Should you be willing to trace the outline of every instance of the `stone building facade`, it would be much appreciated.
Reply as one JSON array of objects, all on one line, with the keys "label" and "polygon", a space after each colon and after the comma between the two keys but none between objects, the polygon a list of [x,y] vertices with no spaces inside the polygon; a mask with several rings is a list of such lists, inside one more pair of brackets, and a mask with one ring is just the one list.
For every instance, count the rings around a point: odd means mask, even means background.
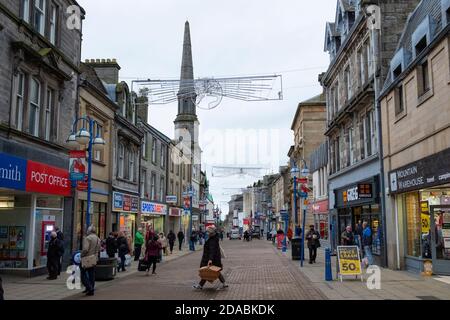
[{"label": "stone building facade", "polygon": [[[70,253],[72,228],[73,194],[68,178],[69,156],[66,141],[72,130],[72,126],[79,109],[77,99],[82,36],[81,29],[84,11],[74,0],[49,0],[45,1],[9,0],[0,0],[0,121],[0,167],[2,171],[0,178],[0,196],[4,209],[0,218],[2,241],[0,245],[0,270],[31,275],[46,271],[46,253],[49,233],[58,226],[70,239],[65,242],[67,257]],[[66,20],[70,17],[66,12],[69,6],[75,6],[80,13],[78,19],[80,28],[67,28]]]}]

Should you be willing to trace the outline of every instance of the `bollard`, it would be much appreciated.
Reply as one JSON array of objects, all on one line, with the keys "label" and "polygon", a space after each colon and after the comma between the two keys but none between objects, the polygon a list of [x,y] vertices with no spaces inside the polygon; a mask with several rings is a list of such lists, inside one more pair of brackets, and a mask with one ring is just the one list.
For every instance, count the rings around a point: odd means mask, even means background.
[{"label": "bollard", "polygon": [[332,271],[331,260],[331,250],[330,248],[326,248],[325,251],[325,280],[328,281],[333,281]]}]

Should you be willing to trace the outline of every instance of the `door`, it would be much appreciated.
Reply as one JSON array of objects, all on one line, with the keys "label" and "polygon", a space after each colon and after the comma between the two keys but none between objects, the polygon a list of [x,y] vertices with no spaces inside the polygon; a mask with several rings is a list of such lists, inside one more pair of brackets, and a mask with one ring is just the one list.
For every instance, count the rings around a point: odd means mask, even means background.
[{"label": "door", "polygon": [[441,205],[439,206],[431,206],[430,211],[431,215],[430,220],[431,220],[432,248],[433,272],[436,274],[450,275],[450,205]]}]

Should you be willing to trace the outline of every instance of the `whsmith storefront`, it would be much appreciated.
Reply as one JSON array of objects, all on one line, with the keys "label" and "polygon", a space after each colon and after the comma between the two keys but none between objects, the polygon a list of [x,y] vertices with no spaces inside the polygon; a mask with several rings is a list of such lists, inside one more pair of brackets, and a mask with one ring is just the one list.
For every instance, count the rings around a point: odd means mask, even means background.
[{"label": "whsmith storefront", "polygon": [[375,265],[383,266],[384,248],[382,233],[382,218],[379,194],[380,194],[379,177],[375,177],[352,184],[340,189],[335,190],[336,207],[338,216],[338,224],[336,230],[332,233],[335,237],[335,243],[340,245],[341,241],[340,236],[347,226],[351,226],[355,233],[356,227],[360,221],[362,222],[367,221],[372,230],[372,236],[373,240],[372,249]]},{"label": "whsmith storefront", "polygon": [[391,198],[394,204],[393,214],[395,214],[398,222],[399,243],[397,243],[400,259],[404,259],[405,268],[423,272],[425,261],[431,261],[433,272],[439,274],[450,275],[450,148],[441,152],[392,171],[388,174]]},{"label": "whsmith storefront", "polygon": [[[67,168],[68,161],[55,160],[50,156],[41,155],[37,150],[34,157],[41,156],[44,161],[59,162],[64,168],[54,166],[5,153],[0,153],[0,272],[15,273],[26,275],[34,275],[46,272],[47,252],[51,232],[58,227],[62,230],[71,230],[72,208],[71,185]],[[66,232],[67,239],[66,248],[70,248],[70,232]],[[70,250],[66,250],[70,256]]]}]

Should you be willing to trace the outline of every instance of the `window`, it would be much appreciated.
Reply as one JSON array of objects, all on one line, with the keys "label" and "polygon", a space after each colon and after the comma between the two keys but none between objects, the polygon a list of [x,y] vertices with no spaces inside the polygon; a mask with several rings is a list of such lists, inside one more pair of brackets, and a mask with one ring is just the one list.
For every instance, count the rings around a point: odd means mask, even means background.
[{"label": "window", "polygon": [[421,253],[421,246],[420,241],[421,237],[422,227],[421,217],[419,203],[419,193],[409,193],[404,196],[404,206],[406,213],[407,235],[407,255],[415,257],[420,257]]},{"label": "window", "polygon": [[174,153],[171,153],[170,162],[170,169],[171,173],[174,173],[174,159],[171,157],[174,156]]},{"label": "window", "polygon": [[142,146],[142,155],[145,160],[147,157],[147,133],[144,133],[143,141]]},{"label": "window", "polygon": [[400,85],[396,88],[395,93],[395,115],[397,116],[401,114],[405,111],[404,105],[403,92],[403,87],[404,86]]},{"label": "window", "polygon": [[57,7],[53,4],[51,4],[49,27],[50,25],[49,41],[54,45],[56,44],[57,26]]},{"label": "window", "polygon": [[363,46],[360,51],[359,53],[360,73],[360,82],[362,88],[365,84],[366,84],[368,79],[368,60],[367,47],[365,46]]},{"label": "window", "polygon": [[428,60],[426,60],[419,66],[418,73],[418,80],[419,96],[421,96],[429,91],[430,89],[429,71],[428,66]]},{"label": "window", "polygon": [[169,189],[170,187],[169,191],[170,195],[174,195],[174,184],[173,180],[170,180],[170,184]]},{"label": "window", "polygon": [[45,16],[46,8],[46,0],[35,0],[34,3],[34,26],[37,32],[38,32],[42,35],[45,35],[45,28],[46,14]]},{"label": "window", "polygon": [[366,116],[364,121],[365,129],[366,152],[366,156],[368,157],[372,155],[372,127],[373,113],[371,110]]},{"label": "window", "polygon": [[22,0],[21,3],[21,17],[25,22],[29,23],[30,21],[30,0]]},{"label": "window", "polygon": [[152,143],[152,161],[155,165],[156,164],[157,158],[157,139],[155,138],[153,138]]},{"label": "window", "polygon": [[359,142],[360,148],[360,160],[366,159],[365,158],[365,144],[364,123],[364,119],[362,115],[359,119],[359,134],[360,144]]},{"label": "window", "polygon": [[147,172],[146,170],[142,170],[141,177],[141,183],[140,187],[141,193],[141,198],[146,198],[147,196],[147,192],[146,188],[147,182]]},{"label": "window", "polygon": [[349,155],[350,165],[352,165],[355,163],[354,154],[354,138],[353,140],[354,131],[353,127],[350,127],[348,131],[349,143]]},{"label": "window", "polygon": [[340,171],[340,144],[340,138],[338,137],[337,136],[334,143],[335,149],[335,153],[334,151],[335,159],[335,170],[336,172]]},{"label": "window", "polygon": [[371,45],[370,40],[367,40],[366,43],[366,48],[367,58],[368,64],[367,62],[368,68],[368,77],[370,78],[373,74],[374,73],[373,66],[373,49]]},{"label": "window", "polygon": [[160,160],[160,164],[161,168],[165,168],[165,151],[166,149],[164,145],[161,145],[161,151]]},{"label": "window", "polygon": [[121,142],[119,145],[119,151],[118,168],[118,177],[120,178],[124,178],[124,163],[125,149],[123,144]]},{"label": "window", "polygon": [[351,80],[350,69],[348,66],[347,69],[345,71],[344,75],[345,81],[345,85],[346,95],[345,97],[347,102],[351,97],[352,93],[351,86]]},{"label": "window", "polygon": [[25,75],[22,73],[20,71],[16,77],[16,89],[17,87],[16,93],[17,91],[16,98],[16,129],[22,131],[23,129],[23,114],[24,108],[25,86]]},{"label": "window", "polygon": [[180,164],[176,164],[175,167],[176,165],[176,175],[179,176],[180,174]]},{"label": "window", "polygon": [[174,193],[177,197],[177,201],[180,203],[181,202],[180,193],[179,183],[177,182],[176,181],[175,187],[176,189]]},{"label": "window", "polygon": [[182,179],[185,180],[186,178],[186,166],[183,162],[182,167]]},{"label": "window", "polygon": [[160,180],[159,198],[160,203],[161,202],[164,202],[165,198],[164,200],[165,194],[165,178],[163,177],[161,177]]},{"label": "window", "polygon": [[156,200],[156,174],[154,173],[152,173],[151,178],[151,200]]},{"label": "window", "polygon": [[129,180],[133,182],[135,181],[135,152],[132,150],[130,150],[129,153]]},{"label": "window", "polygon": [[398,78],[402,73],[402,68],[401,64],[397,66],[393,71],[393,75],[394,79]]},{"label": "window", "polygon": [[346,167],[350,166],[351,162],[350,155],[350,142],[349,131],[348,128],[345,132],[344,138],[345,140],[345,165]]},{"label": "window", "polygon": [[427,43],[427,39],[425,35],[424,37],[419,40],[419,41],[415,46],[415,51],[416,57],[420,55],[426,48],[428,44]]},{"label": "window", "polygon": [[44,121],[44,131],[45,129],[44,136],[45,140],[49,141],[51,140],[52,128],[52,116],[54,108],[55,98],[55,91],[51,89],[47,89],[47,102],[45,110]]},{"label": "window", "polygon": [[41,84],[37,79],[33,78],[31,82],[30,88],[30,92],[29,115],[29,133],[35,136],[39,136],[39,116],[40,112],[41,94]]}]

